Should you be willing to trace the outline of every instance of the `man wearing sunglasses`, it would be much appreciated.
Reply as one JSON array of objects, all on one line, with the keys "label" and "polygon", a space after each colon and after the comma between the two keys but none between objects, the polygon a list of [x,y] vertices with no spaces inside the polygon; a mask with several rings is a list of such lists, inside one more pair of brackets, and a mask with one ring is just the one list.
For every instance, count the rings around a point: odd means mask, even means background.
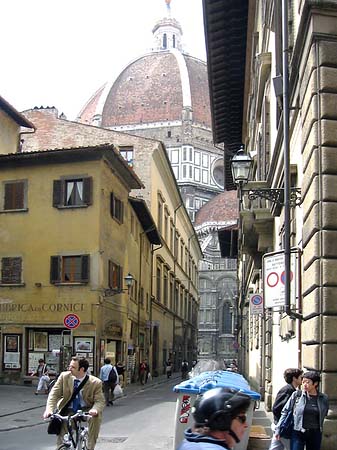
[{"label": "man wearing sunglasses", "polygon": [[223,388],[215,388],[208,391],[197,399],[192,409],[192,413],[195,421],[194,427],[185,431],[185,438],[177,450],[210,450],[231,449],[241,441],[248,427],[246,413],[249,408],[252,399],[247,395],[241,392],[231,389]]}]

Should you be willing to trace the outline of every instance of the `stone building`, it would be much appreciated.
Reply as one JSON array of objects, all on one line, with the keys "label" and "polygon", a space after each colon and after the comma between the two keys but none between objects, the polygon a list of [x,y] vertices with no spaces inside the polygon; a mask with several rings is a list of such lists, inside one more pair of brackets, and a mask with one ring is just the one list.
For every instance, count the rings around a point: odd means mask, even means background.
[{"label": "stone building", "polygon": [[[204,0],[205,19],[215,140],[225,144],[227,153],[243,144],[254,161],[252,178],[245,189],[268,188],[285,189],[285,149],[289,140],[290,166],[289,186],[301,189],[301,204],[291,208],[289,220],[285,221],[284,204],[258,198],[249,200],[244,192],[240,215],[240,309],[249,319],[241,334],[241,363],[247,376],[265,395],[266,404],[269,408],[283,382],[282,373],[285,368],[292,366],[318,370],[322,377],[321,390],[330,397],[330,410],[325,423],[322,448],[333,450],[336,446],[337,387],[336,278],[336,176],[337,172],[336,153],[337,142],[336,129],[337,1],[297,0],[283,3],[288,7],[281,10],[282,2],[241,0],[235,2]],[[268,252],[284,254],[285,222],[290,228],[290,242],[296,256],[291,272],[290,308],[270,303],[271,291],[283,277],[278,271],[268,279],[263,263]],[[248,309],[250,294],[264,294],[265,308],[263,314],[251,316]],[[217,56],[220,48],[223,55],[231,55],[230,61]],[[229,113],[234,102],[238,106],[235,115]],[[289,111],[289,125],[284,119]],[[285,47],[282,43],[282,32],[285,39]]]},{"label": "stone building", "polygon": [[[238,353],[237,338],[237,332],[238,320],[236,308],[237,292],[237,262],[235,250],[235,242],[230,242],[231,236],[237,232],[238,220],[238,204],[236,191],[226,191],[211,200],[199,210],[196,216],[195,227],[204,256],[199,265],[199,291],[200,299],[198,343],[199,359],[208,358],[228,363],[237,360]],[[227,248],[223,249],[218,235],[225,234],[228,242]]]}]

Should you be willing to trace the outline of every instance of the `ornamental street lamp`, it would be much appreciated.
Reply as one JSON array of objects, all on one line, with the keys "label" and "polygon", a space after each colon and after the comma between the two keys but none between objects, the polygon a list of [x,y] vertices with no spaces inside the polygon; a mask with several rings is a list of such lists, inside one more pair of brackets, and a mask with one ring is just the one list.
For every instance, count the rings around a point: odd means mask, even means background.
[{"label": "ornamental street lamp", "polygon": [[[244,152],[242,147],[231,160],[231,165],[233,180],[239,187],[239,197],[242,201],[242,194],[247,193],[249,200],[253,200],[257,198],[263,198],[272,202],[278,205],[285,206],[285,199],[284,188],[273,188],[245,189],[242,187],[249,182],[251,170],[253,165],[253,161],[250,155]],[[295,207],[301,203],[300,188],[290,188],[289,201],[290,207]]]}]

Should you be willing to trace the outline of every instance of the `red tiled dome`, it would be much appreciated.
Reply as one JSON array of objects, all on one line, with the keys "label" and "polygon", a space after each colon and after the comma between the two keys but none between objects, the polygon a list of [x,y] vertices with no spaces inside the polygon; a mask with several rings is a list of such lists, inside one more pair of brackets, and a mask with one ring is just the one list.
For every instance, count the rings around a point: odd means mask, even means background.
[{"label": "red tiled dome", "polygon": [[237,195],[237,191],[225,191],[215,197],[207,203],[197,212],[195,221],[194,225],[197,226],[203,224],[207,222],[216,222],[233,221],[239,219],[239,201]]},{"label": "red tiled dome", "polygon": [[[206,63],[198,59],[182,53],[176,50],[166,50],[168,51],[153,52],[137,59],[129,64],[120,74],[110,88],[100,89],[88,102],[81,112],[79,118],[82,123],[90,123],[95,114],[102,114],[101,123],[102,127],[108,127],[168,121],[182,120],[182,107],[192,107],[192,122],[206,127],[211,128],[210,104],[208,87],[207,68]],[[97,110],[100,104],[101,110]]]}]

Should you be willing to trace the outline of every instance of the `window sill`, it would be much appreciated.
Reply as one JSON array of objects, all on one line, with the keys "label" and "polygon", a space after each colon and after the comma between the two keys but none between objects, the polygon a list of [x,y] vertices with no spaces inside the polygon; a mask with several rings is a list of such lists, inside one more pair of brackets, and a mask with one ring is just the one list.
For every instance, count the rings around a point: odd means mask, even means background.
[{"label": "window sill", "polygon": [[88,284],[88,282],[53,282],[55,283],[50,283],[56,286],[84,286]]},{"label": "window sill", "polygon": [[13,287],[25,287],[26,284],[24,283],[4,283],[0,282],[0,288],[4,288],[8,287],[12,288]]},{"label": "window sill", "polygon": [[1,210],[0,213],[6,214],[9,213],[16,213],[20,212],[20,213],[24,212],[28,212],[29,209],[27,208],[23,208],[21,209],[11,209]]},{"label": "window sill", "polygon": [[90,205],[85,204],[83,205],[68,205],[70,206],[64,205],[57,205],[56,208],[59,209],[77,209],[86,208]]}]

